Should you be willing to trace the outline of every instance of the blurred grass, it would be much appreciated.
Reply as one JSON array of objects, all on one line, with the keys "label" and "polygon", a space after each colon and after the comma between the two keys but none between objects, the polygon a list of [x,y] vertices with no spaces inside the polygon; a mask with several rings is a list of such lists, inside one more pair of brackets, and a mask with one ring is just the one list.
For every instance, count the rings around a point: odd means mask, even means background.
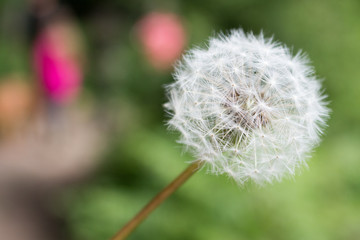
[{"label": "blurred grass", "polygon": [[[164,125],[164,114],[162,108],[164,101],[163,85],[172,81],[170,73],[156,72],[144,61],[138,46],[130,33],[136,18],[146,11],[147,6],[167,6],[181,15],[188,30],[189,46],[200,45],[215,31],[224,31],[241,26],[256,33],[263,29],[266,35],[292,46],[295,52],[300,49],[308,53],[319,76],[325,79],[324,83],[333,111],[324,140],[309,162],[309,169],[304,169],[297,177],[263,188],[250,186],[243,189],[224,177],[208,175],[203,171],[197,174],[148,218],[129,239],[220,239],[291,240],[314,239],[318,240],[341,239],[360,239],[360,123],[360,67],[360,2],[356,0],[339,1],[335,0],[271,1],[260,0],[252,1],[173,1],[168,2],[162,1],[138,1],[138,8],[132,2],[108,1],[103,5],[119,7],[119,25],[115,35],[105,43],[97,34],[91,17],[81,15],[81,23],[88,37],[89,53],[89,65],[86,89],[99,101],[99,105],[110,106],[117,120],[118,129],[113,131],[103,165],[87,183],[68,192],[54,207],[66,208],[65,215],[69,224],[69,230],[74,239],[97,240],[109,238],[163,187],[187,166],[185,162],[192,159],[190,155],[184,154],[179,145],[175,143],[176,135],[168,133]],[[0,74],[26,70],[22,59],[26,57],[26,51],[21,51],[21,43],[5,37],[2,30],[0,41]],[[89,5],[98,6],[94,2],[90,0]]]},{"label": "blurred grass", "polygon": [[[228,179],[205,174],[201,172],[196,175],[148,218],[129,239],[149,239],[149,235],[161,239],[357,239],[360,235],[358,224],[360,217],[360,183],[358,175],[360,150],[358,137],[340,136],[339,138],[328,141],[317,152],[306,170],[294,180],[289,180],[262,188],[253,187],[241,189]],[[152,131],[142,130],[129,139],[123,152],[128,160],[119,159],[118,174],[122,179],[122,172],[130,172],[132,167],[138,170],[141,176],[134,177],[137,183],[118,182],[115,186],[98,177],[96,181],[75,194],[77,201],[71,200],[71,203],[78,202],[72,208],[70,218],[74,224],[73,229],[78,235],[78,239],[106,239],[133,215],[160,189],[185,167],[184,161],[192,159],[188,156],[181,156],[181,150],[174,147],[170,137],[162,130]],[[103,171],[102,177],[107,179],[107,170]],[[345,149],[348,155],[342,154]]]}]

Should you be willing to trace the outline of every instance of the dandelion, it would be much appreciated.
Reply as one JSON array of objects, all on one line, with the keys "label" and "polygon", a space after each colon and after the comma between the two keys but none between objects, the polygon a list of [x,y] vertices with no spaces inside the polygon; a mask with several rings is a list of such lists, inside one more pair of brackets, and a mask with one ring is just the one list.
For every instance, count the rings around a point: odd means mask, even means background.
[{"label": "dandelion", "polygon": [[207,166],[210,172],[216,174],[225,174],[241,185],[251,181],[261,185],[293,175],[300,166],[305,165],[313,148],[318,145],[329,114],[326,101],[321,89],[321,85],[307,59],[303,54],[299,53],[293,56],[286,46],[260,35],[246,34],[241,30],[235,30],[228,36],[223,35],[210,39],[207,49],[196,49],[189,51],[177,65],[174,76],[175,82],[167,86],[169,102],[164,105],[171,117],[167,125],[181,133],[181,141],[194,155],[196,160],[176,179],[156,197],[131,221],[113,238],[123,239],[157,206],[197,170],[202,166]]},{"label": "dandelion", "polygon": [[308,64],[307,58],[300,54],[291,57],[289,49],[269,39],[264,38],[262,34],[257,37],[251,34],[246,35],[242,30],[232,31],[229,37],[223,36],[210,40],[208,49],[196,49],[189,52],[176,68],[175,76],[176,82],[168,86],[169,102],[165,105],[172,117],[168,123],[171,127],[181,132],[181,143],[190,148],[198,159],[205,162],[210,168],[210,172],[217,174],[226,174],[241,184],[250,180],[259,184],[279,180],[284,176],[294,174],[296,169],[305,163],[311,151],[318,143],[329,112],[321,90],[320,82],[314,75],[313,69]]}]

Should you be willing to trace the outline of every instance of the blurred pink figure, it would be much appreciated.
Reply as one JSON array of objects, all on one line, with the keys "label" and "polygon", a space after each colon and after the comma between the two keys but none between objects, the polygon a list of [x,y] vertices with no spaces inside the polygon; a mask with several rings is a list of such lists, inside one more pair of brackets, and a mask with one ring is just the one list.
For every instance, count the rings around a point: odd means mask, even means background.
[{"label": "blurred pink figure", "polygon": [[46,96],[51,102],[60,105],[71,102],[78,94],[82,83],[83,75],[82,63],[81,62],[80,39],[76,28],[68,21],[58,20],[47,25],[39,34],[35,41],[33,51],[33,57],[35,70],[40,81],[40,85]]},{"label": "blurred pink figure", "polygon": [[154,67],[161,70],[169,68],[181,54],[186,42],[186,34],[183,26],[178,16],[172,13],[162,13],[154,12],[148,14],[139,21],[137,28],[137,34],[144,49],[146,56]]}]

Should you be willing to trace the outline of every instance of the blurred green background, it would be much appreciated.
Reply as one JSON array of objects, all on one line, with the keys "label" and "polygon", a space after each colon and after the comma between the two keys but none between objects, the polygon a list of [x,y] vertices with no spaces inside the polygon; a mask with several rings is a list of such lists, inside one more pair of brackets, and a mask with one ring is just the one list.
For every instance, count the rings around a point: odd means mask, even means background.
[{"label": "blurred green background", "polygon": [[[301,49],[309,55],[319,77],[324,79],[323,85],[331,103],[332,115],[322,143],[315,151],[307,169],[302,169],[296,177],[262,188],[251,186],[241,188],[225,177],[208,175],[203,171],[198,173],[158,209],[133,233],[129,239],[160,239],[229,240],[254,239],[299,240],[360,239],[360,8],[360,0],[288,0],[224,0],[220,1],[180,0],[163,1],[159,0],[108,1],[76,0],[64,2],[72,8],[81,28],[85,35],[88,67],[86,72],[84,97],[92,101],[99,109],[98,114],[109,116],[111,124],[106,148],[101,157],[102,162],[97,170],[84,181],[71,187],[52,203],[54,213],[64,219],[64,228],[69,239],[82,240],[97,240],[109,238],[162,188],[186,167],[186,162],[193,159],[176,142],[177,134],[168,132],[164,124],[166,119],[162,104],[166,101],[163,85],[172,82],[171,71],[158,71],[152,68],[144,57],[133,33],[134,24],[147,12],[156,10],[170,11],[179,15],[183,21],[188,41],[186,49],[198,45],[203,46],[209,36],[217,32],[240,27],[258,34],[262,29],[266,36],[270,36],[293,47],[294,53]],[[27,11],[23,1],[4,1],[0,2],[0,76],[16,71],[25,74],[29,73],[28,55],[29,51],[25,32],[13,26],[21,26],[22,18],[21,14]]]}]

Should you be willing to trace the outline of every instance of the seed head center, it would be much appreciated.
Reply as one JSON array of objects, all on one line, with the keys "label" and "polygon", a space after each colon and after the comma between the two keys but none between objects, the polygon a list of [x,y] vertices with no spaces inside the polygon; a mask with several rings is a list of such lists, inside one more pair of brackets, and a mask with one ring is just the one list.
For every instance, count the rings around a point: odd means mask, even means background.
[{"label": "seed head center", "polygon": [[258,94],[257,96],[253,94],[241,93],[238,91],[234,90],[226,96],[226,100],[223,105],[225,109],[225,113],[229,116],[232,121],[237,124],[243,129],[250,130],[254,130],[266,126],[269,121],[266,113],[263,109],[258,107],[263,101],[263,94]]}]

